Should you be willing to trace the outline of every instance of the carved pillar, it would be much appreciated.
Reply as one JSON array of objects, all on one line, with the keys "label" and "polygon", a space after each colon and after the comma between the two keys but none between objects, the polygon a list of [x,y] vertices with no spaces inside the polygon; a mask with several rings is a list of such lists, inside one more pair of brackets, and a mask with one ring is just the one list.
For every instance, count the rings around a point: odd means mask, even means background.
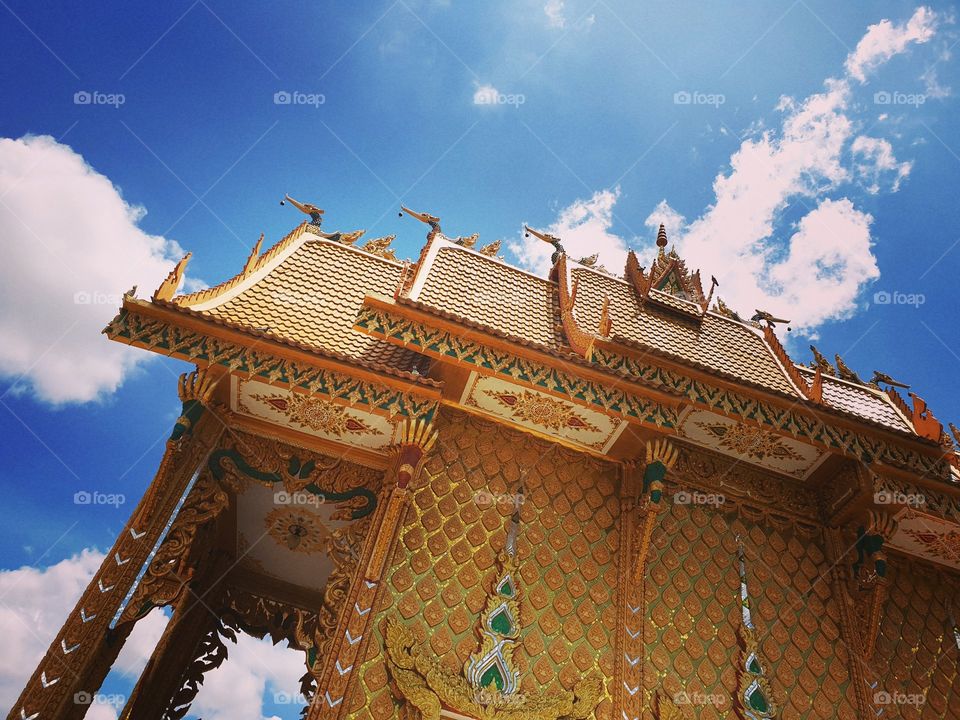
[{"label": "carved pillar", "polygon": [[8,715],[8,720],[69,720],[84,716],[88,705],[74,702],[77,693],[93,693],[97,691],[131,628],[130,624],[118,626],[112,621],[162,533],[180,498],[222,433],[222,422],[205,411],[216,381],[215,376],[201,370],[180,377],[180,396],[183,403],[183,414],[177,422],[156,475],[105,559],[52,643]]},{"label": "carved pillar", "polygon": [[644,588],[646,559],[653,531],[660,513],[667,508],[663,498],[663,482],[669,469],[675,464],[679,453],[665,440],[648,442],[642,476],[635,464],[625,467],[621,482],[621,540],[619,557],[620,577],[618,602],[620,613],[617,631],[618,655],[618,677],[615,689],[616,716],[625,720],[637,720],[641,716],[643,701],[643,677],[645,606]]},{"label": "carved pillar", "polygon": [[219,626],[220,618],[214,609],[219,607],[214,586],[222,576],[227,567],[227,557],[220,552],[208,555],[175,604],[173,615],[141,675],[121,715],[121,720],[159,720],[167,716],[170,709],[181,706],[183,702],[173,700],[183,686],[190,669],[200,654],[199,648],[205,637]]},{"label": "carved pillar", "polygon": [[372,633],[373,610],[383,585],[384,569],[394,547],[409,501],[409,486],[418,479],[427,454],[436,442],[437,434],[429,421],[407,419],[404,423],[400,440],[394,448],[394,462],[387,471],[368,538],[335,632],[318,674],[317,691],[307,717],[311,720],[332,720],[344,716],[347,710],[347,694],[357,666],[362,660]]},{"label": "carved pillar", "polygon": [[848,649],[848,665],[856,696],[858,717],[866,718],[873,703],[868,696],[868,679],[862,655],[861,640],[853,599],[848,590],[851,575],[849,563],[844,560],[845,551],[841,529],[828,527],[824,531],[826,556],[830,566],[829,574],[831,583],[831,588],[836,598],[840,611],[840,627],[841,635]]},{"label": "carved pillar", "polygon": [[896,531],[896,521],[886,512],[869,510],[865,519],[858,528],[856,548],[858,556],[853,568],[858,592],[858,605],[863,633],[862,638],[862,657],[866,662],[872,658],[879,629],[883,607],[887,594],[887,563],[883,545],[890,540]]}]

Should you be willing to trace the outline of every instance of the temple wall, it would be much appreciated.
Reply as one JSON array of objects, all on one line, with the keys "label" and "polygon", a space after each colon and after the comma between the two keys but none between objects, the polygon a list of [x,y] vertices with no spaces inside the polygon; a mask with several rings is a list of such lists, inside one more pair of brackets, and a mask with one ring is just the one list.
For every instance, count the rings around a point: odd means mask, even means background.
[{"label": "temple wall", "polygon": [[876,691],[883,691],[889,695],[889,711],[882,717],[899,717],[905,720],[960,719],[960,649],[952,632],[951,609],[955,618],[960,602],[960,578],[942,571],[936,572],[930,566],[904,556],[890,555],[889,590],[874,657],[868,664],[868,673],[879,680]]},{"label": "temple wall", "polygon": [[514,657],[522,678],[520,692],[539,694],[561,686],[569,690],[586,672],[597,668],[606,679],[606,693],[595,716],[611,719],[614,666],[619,499],[617,467],[460,412],[444,410],[437,422],[440,438],[411,501],[386,581],[391,592],[382,594],[374,625],[377,633],[368,647],[366,659],[348,698],[352,718],[388,718],[396,716],[383,654],[383,620],[388,616],[399,617],[450,669],[459,672],[478,645],[477,621],[495,581],[497,555],[504,547],[507,522],[515,507],[509,502],[491,504],[487,495],[511,494],[522,477],[526,501],[520,504],[522,527],[518,541],[522,635]]},{"label": "temple wall", "polygon": [[819,532],[813,527],[767,516],[729,502],[716,506],[670,502],[652,539],[645,584],[647,622],[644,635],[646,646],[643,676],[645,718],[652,718],[653,694],[660,688],[669,696],[690,699],[686,712],[704,720],[731,717],[732,701],[737,691],[737,676],[740,578],[737,566],[736,535],[740,535],[744,545],[753,622],[756,628],[762,663],[784,720],[814,718],[856,718],[856,700],[850,672],[850,653],[841,636],[840,617]]},{"label": "temple wall", "polygon": [[[612,719],[620,678],[617,657],[618,580],[630,575],[617,567],[620,539],[619,467],[456,410],[443,409],[436,422],[440,438],[413,493],[374,613],[374,632],[347,696],[348,717],[360,720],[403,717],[392,694],[383,648],[385,619],[395,617],[411,629],[419,644],[458,674],[478,645],[477,624],[498,574],[497,557],[504,547],[507,523],[515,507],[508,499],[522,478],[524,489],[518,545],[522,634],[515,655],[523,693],[540,694],[569,689],[589,671],[602,673],[605,689],[595,717]],[[733,705],[738,689],[740,602],[736,536],[742,537],[759,655],[783,720],[858,718],[853,658],[844,638],[840,606],[820,527],[729,498],[719,505],[674,502],[677,489],[710,491],[701,478],[684,477],[683,462],[668,479],[666,509],[659,515],[647,560],[643,591],[642,718],[653,720],[657,692],[679,699],[683,715],[705,720],[736,717]],[[938,664],[931,658],[949,653],[947,599],[960,597],[960,579],[944,586],[928,568],[893,558],[890,592],[873,665],[888,672],[877,688],[927,694],[922,707],[887,706],[883,717],[960,718],[958,710],[946,710],[949,693],[960,693],[955,653]],[[727,480],[748,487],[777,479],[739,476],[735,465]]]}]

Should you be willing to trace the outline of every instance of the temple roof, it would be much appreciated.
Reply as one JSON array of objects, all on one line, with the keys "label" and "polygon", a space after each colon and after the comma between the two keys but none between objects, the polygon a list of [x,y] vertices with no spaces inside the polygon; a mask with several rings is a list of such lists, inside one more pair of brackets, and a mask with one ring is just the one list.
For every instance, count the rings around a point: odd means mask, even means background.
[{"label": "temple roof", "polygon": [[310,232],[294,232],[265,253],[259,265],[214,288],[173,298],[172,306],[230,326],[249,329],[301,346],[325,351],[368,364],[403,371],[414,369],[421,355],[353,331],[352,326],[365,296],[370,293],[393,294],[401,278],[404,264],[318,236]]},{"label": "temple roof", "polygon": [[428,365],[420,354],[357,331],[353,326],[366,296],[386,296],[513,342],[589,365],[591,355],[583,348],[597,340],[621,346],[647,358],[651,365],[662,359],[805,404],[813,403],[874,426],[916,436],[915,419],[903,401],[871,386],[822,375],[792,361],[769,327],[737,318],[721,304],[719,313],[708,309],[714,290],[705,296],[698,272],[688,271],[679,255],[661,247],[648,272],[630,252],[624,279],[567,259],[559,245],[550,279],[538,277],[434,231],[416,263],[397,261],[388,247],[391,237],[368,242],[369,251],[351,246],[360,233],[325,237],[306,223],[261,255],[259,242],[240,275],[208,290],[172,298],[172,291],[183,272],[179,266],[154,298],[155,302],[211,321],[395,373],[419,375]]}]

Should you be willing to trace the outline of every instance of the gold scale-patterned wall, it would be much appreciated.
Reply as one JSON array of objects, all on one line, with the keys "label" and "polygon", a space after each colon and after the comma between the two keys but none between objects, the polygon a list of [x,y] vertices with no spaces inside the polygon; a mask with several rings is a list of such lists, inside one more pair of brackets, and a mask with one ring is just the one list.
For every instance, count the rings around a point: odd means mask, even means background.
[{"label": "gold scale-patterned wall", "polygon": [[866,676],[878,684],[870,693],[885,693],[885,712],[880,718],[902,718],[906,720],[958,720],[960,712],[960,650],[952,630],[951,612],[955,618],[960,600],[960,577],[942,572],[935,574],[931,568],[901,556],[892,556],[889,573],[890,587],[874,657],[867,665]]},{"label": "gold scale-patterned wall", "polygon": [[[384,662],[382,629],[386,616],[399,617],[448,667],[459,672],[478,643],[475,626],[495,578],[497,554],[504,546],[506,522],[514,507],[508,503],[490,506],[481,493],[512,494],[522,476],[526,500],[521,506],[522,529],[518,544],[521,583],[522,640],[516,653],[522,692],[545,693],[559,685],[569,690],[584,673],[597,667],[606,679],[606,691],[595,717],[613,718],[619,499],[618,467],[460,412],[444,409],[436,422],[441,436],[413,496],[387,576],[388,588],[376,609],[375,632],[347,701],[351,718],[384,720],[398,716]],[[784,720],[857,717],[849,653],[841,635],[840,617],[819,532],[766,518],[731,503],[720,508],[673,503],[669,500],[653,536],[645,581],[644,719],[651,720],[655,692],[684,693],[692,700],[722,698],[719,702],[686,705],[683,714],[705,720],[730,717],[736,685],[739,574],[736,565],[736,534],[743,538],[760,649]],[[929,623],[922,608],[930,589],[913,598],[902,573],[890,601],[913,603],[907,622]],[[957,716],[925,713],[922,718]],[[881,649],[894,642],[884,635]],[[958,681],[953,667],[948,682]]]},{"label": "gold scale-patterned wall", "polygon": [[726,502],[718,511],[709,506],[671,503],[652,539],[645,588],[646,607],[644,683],[646,718],[653,718],[650,710],[653,693],[662,688],[670,697],[683,693],[690,702],[685,712],[703,720],[732,717],[732,702],[736,691],[737,629],[740,624],[740,579],[736,561],[736,535],[741,535],[745,551],[748,583],[761,658],[782,710],[782,720],[817,718],[856,719],[855,689],[850,678],[849,652],[840,634],[840,609],[833,595],[827,562],[816,531],[796,527],[786,521],[775,523]]},{"label": "gold scale-patterned wall", "polygon": [[[487,504],[485,494],[514,493],[521,477],[526,500],[521,506],[522,529],[518,541],[522,635],[515,657],[522,674],[521,692],[539,693],[561,685],[569,690],[585,672],[597,667],[611,686],[614,667],[615,597],[619,502],[617,495],[617,467],[456,411],[444,410],[437,422],[440,437],[414,495],[387,578],[389,589],[377,610],[376,632],[349,701],[353,719],[396,717],[382,652],[382,623],[389,614],[400,619],[449,666],[459,672],[478,645],[477,622],[497,573],[496,557],[505,544],[506,523],[514,508],[510,503]],[[611,700],[605,695],[596,717],[611,718]]]}]

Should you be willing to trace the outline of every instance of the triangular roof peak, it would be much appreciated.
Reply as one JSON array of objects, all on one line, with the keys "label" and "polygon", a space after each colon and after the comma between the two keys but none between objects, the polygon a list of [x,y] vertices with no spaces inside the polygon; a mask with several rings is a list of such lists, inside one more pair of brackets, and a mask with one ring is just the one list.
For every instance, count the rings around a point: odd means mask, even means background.
[{"label": "triangular roof peak", "polygon": [[[648,270],[641,266],[636,255],[631,249],[628,253],[625,276],[635,288],[641,303],[652,301],[673,310],[681,309],[689,303],[689,312],[683,313],[701,317],[708,309],[716,283],[714,279],[708,296],[704,292],[699,270],[691,272],[683,259],[673,247],[667,250],[668,240],[665,227],[662,223],[659,227],[656,244],[658,248],[657,254]],[[681,303],[669,302],[663,295],[678,299]]]}]

